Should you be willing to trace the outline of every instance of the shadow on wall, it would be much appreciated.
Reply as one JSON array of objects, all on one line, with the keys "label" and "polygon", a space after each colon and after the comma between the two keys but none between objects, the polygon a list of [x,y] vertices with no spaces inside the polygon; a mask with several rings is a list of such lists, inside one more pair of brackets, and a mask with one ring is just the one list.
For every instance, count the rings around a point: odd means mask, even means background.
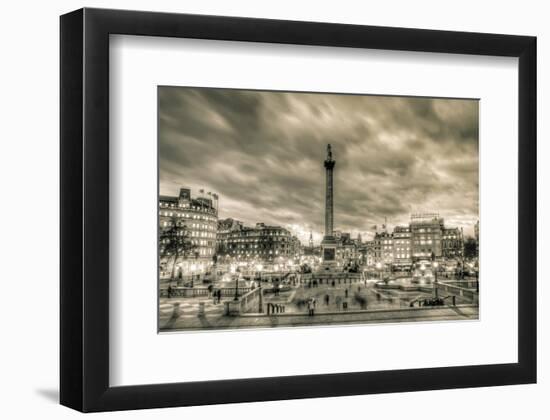
[{"label": "shadow on wall", "polygon": [[53,403],[58,404],[59,402],[59,391],[60,390],[51,388],[52,389],[39,389],[35,390],[36,393],[45,399],[48,400]]}]

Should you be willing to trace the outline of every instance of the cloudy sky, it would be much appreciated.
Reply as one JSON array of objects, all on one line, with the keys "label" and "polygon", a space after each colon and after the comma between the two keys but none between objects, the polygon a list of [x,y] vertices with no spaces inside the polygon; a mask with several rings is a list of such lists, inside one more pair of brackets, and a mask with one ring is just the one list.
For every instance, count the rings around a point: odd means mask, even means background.
[{"label": "cloudy sky", "polygon": [[478,101],[354,95],[297,93],[174,87],[159,87],[159,145],[160,195],[177,195],[181,186],[191,187],[193,196],[201,189],[219,194],[219,218],[233,217],[249,225],[261,222],[289,227],[306,243],[311,230],[317,243],[321,240],[324,227],[324,197],[325,175],[323,164],[327,143],[331,143],[336,164],[334,174],[335,200],[335,229],[370,238],[376,225],[380,228],[386,218],[388,227],[408,223],[412,212],[438,212],[449,226],[463,227],[466,234],[473,234],[473,225],[478,219]]}]

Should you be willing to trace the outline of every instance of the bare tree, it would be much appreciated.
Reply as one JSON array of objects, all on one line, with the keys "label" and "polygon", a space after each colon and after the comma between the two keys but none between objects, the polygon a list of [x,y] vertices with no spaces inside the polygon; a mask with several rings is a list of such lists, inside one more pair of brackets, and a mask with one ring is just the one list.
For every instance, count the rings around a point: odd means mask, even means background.
[{"label": "bare tree", "polygon": [[184,257],[190,254],[196,247],[191,240],[189,231],[186,225],[176,217],[172,217],[167,227],[161,230],[160,235],[161,256],[165,257],[169,260],[170,256],[173,256],[172,268],[171,273],[170,280],[174,281],[177,261],[180,257]]}]

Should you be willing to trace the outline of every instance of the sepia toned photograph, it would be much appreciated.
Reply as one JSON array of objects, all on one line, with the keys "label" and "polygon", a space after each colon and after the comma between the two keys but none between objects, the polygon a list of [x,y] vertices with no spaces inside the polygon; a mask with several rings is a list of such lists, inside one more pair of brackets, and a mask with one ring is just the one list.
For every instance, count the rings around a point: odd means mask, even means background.
[{"label": "sepia toned photograph", "polygon": [[158,86],[159,211],[158,215],[158,326],[160,332],[283,327],[316,327],[334,325],[475,320],[479,319],[479,100],[462,99],[166,86]]}]

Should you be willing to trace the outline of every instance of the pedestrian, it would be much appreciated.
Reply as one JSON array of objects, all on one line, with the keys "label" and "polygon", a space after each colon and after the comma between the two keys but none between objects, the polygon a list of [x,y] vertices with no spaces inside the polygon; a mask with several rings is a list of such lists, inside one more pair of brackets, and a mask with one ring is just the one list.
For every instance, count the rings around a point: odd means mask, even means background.
[{"label": "pedestrian", "polygon": [[218,289],[217,292],[218,303],[222,302],[221,301],[221,289]]},{"label": "pedestrian", "polygon": [[315,306],[314,299],[313,297],[309,299],[308,304],[309,316],[313,316],[314,314],[314,308]]},{"label": "pedestrian", "polygon": [[325,301],[326,305],[329,305],[330,296],[327,294],[325,296]]},{"label": "pedestrian", "polygon": [[171,285],[169,285],[167,290],[167,294],[168,298],[171,298],[172,296],[172,289]]}]

